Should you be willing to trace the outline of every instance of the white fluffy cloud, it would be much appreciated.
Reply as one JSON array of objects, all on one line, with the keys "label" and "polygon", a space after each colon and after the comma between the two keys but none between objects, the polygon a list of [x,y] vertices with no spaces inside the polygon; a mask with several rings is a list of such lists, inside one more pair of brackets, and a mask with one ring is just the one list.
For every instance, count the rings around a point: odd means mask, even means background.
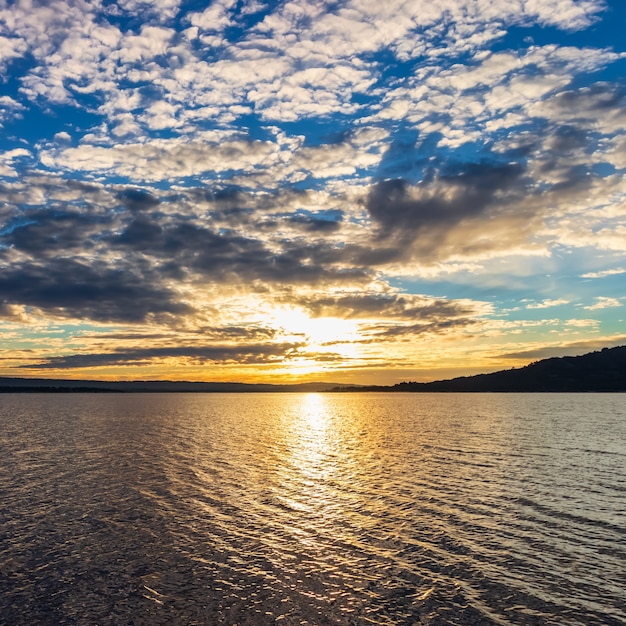
[{"label": "white fluffy cloud", "polygon": [[619,299],[611,297],[597,297],[595,304],[583,307],[584,309],[589,310],[599,310],[608,308],[619,307],[623,306],[622,302]]},{"label": "white fluffy cloud", "polygon": [[616,268],[612,269],[604,270],[596,272],[590,272],[586,273],[581,276],[583,278],[602,278],[615,275],[626,273],[626,269],[622,268]]},{"label": "white fluffy cloud", "polygon": [[218,173],[230,170],[247,171],[274,159],[277,150],[276,145],[270,142],[235,140],[227,140],[221,143],[174,140],[156,140],[145,143],[135,143],[121,144],[108,147],[87,144],[74,148],[56,148],[44,150],[40,155],[40,160],[45,167],[74,171],[92,172],[96,174],[105,173],[127,177],[136,181],[152,181],[169,180],[212,173]]},{"label": "white fluffy cloud", "polygon": [[561,298],[562,299],[547,299],[540,302],[536,302],[527,304],[526,307],[528,309],[542,309],[554,307],[564,305],[569,303],[569,301]]},{"label": "white fluffy cloud", "polygon": [[[79,0],[54,0],[33,12],[26,1],[0,5],[0,17],[6,22],[6,32],[0,38],[6,62],[30,52],[40,64],[22,78],[22,93],[31,100],[45,99],[57,103],[75,102],[83,94],[97,94],[118,137],[140,129],[187,128],[182,124],[183,110],[195,110],[197,115],[187,114],[187,123],[209,118],[234,120],[226,114],[232,105],[253,106],[266,119],[291,122],[301,117],[353,113],[358,110],[352,95],[368,93],[379,77],[377,63],[365,56],[387,48],[400,59],[431,58],[443,36],[446,54],[451,55],[457,46],[474,53],[503,33],[498,24],[537,22],[569,29],[586,27],[603,6],[598,2],[531,0],[443,0],[437,3],[424,2],[357,0],[342,3],[332,10],[314,2],[287,2],[277,7],[233,45],[218,37],[212,44],[207,34],[220,32],[262,5],[245,10],[231,0],[221,0],[200,11],[182,14],[178,0],[125,0],[107,9],[144,14],[147,20],[138,31],[125,31],[96,12],[99,5]],[[404,98],[421,103],[416,110],[402,104],[401,91],[393,92],[394,101],[385,106],[384,117],[400,115],[409,108],[414,121],[447,104],[443,94],[445,81],[458,93],[477,85],[499,85],[486,105],[493,110],[509,109],[539,97],[569,79],[567,68],[557,75],[547,69],[554,59],[519,58],[500,52],[469,71],[447,70],[430,74],[428,103],[414,89],[407,89]],[[194,32],[191,39],[163,25],[174,16],[183,17]],[[153,84],[160,93],[134,93],[131,110],[120,93],[140,89],[131,85]],[[171,106],[168,117],[136,114],[137,107]],[[532,64],[542,68],[540,77],[504,77]],[[477,101],[463,104],[456,98],[449,100],[464,117],[475,112]],[[589,68],[599,66],[592,51],[583,54]],[[570,62],[580,67],[583,56]],[[204,36],[200,46],[193,43],[198,36]],[[565,51],[557,50],[552,54],[563,57]]]},{"label": "white fluffy cloud", "polygon": [[32,159],[32,154],[27,150],[23,148],[18,148],[0,153],[0,176],[13,177],[17,177],[18,173],[13,165],[16,160],[24,158],[30,160]]}]

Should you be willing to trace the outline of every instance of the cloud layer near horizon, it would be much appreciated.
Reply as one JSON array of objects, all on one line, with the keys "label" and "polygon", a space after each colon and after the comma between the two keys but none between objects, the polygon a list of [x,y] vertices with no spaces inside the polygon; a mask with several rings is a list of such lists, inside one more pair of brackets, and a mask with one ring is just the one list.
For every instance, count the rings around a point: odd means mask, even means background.
[{"label": "cloud layer near horizon", "polygon": [[138,372],[200,375],[196,367],[239,365],[243,376],[345,373],[390,368],[461,367],[471,353],[478,365],[519,354],[580,345],[608,345],[623,337],[623,268],[626,263],[626,99],[624,46],[610,28],[619,5],[598,0],[490,0],[298,2],[186,2],[174,0],[99,2],[60,0],[45,3],[0,1],[0,75],[6,87],[0,105],[0,324],[5,340],[0,351],[0,369],[79,371],[95,367],[106,376],[123,375],[125,364]]}]

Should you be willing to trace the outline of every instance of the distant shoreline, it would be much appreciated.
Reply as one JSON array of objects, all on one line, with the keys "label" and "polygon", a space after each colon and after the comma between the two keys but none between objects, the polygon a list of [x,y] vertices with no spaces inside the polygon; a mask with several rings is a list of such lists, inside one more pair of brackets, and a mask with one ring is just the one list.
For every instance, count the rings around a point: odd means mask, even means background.
[{"label": "distant shoreline", "polygon": [[439,394],[521,394],[569,394],[573,393],[588,394],[613,394],[626,393],[626,389],[606,390],[502,390],[493,391],[473,390],[398,390],[392,387],[377,387],[373,388],[366,386],[351,388],[340,388],[318,391],[286,390],[248,390],[234,391],[222,390],[207,391],[191,390],[160,390],[156,389],[148,390],[142,389],[129,391],[124,390],[89,388],[64,388],[60,389],[51,387],[29,388],[20,387],[14,388],[0,387],[0,394],[34,395],[39,394],[103,394],[107,395],[116,394],[130,395],[147,394],[203,394],[207,395],[216,394],[265,394],[278,393],[282,394],[297,393],[322,393],[335,394],[348,393],[352,394],[357,393],[387,393],[392,394],[403,393],[418,394],[422,393]]},{"label": "distant shoreline", "polygon": [[157,381],[111,381],[0,377],[0,393],[218,393],[361,392],[449,392],[550,393],[613,393],[626,392],[626,345],[574,357],[550,358],[535,362],[523,367],[486,374],[429,382],[404,382],[389,386],[377,385],[350,385],[318,382],[284,384],[223,382]]}]

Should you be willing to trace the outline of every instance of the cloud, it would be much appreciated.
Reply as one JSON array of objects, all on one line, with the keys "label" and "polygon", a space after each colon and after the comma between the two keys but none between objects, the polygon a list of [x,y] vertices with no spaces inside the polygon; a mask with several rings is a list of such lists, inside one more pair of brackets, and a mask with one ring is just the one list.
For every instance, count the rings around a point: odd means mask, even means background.
[{"label": "cloud", "polygon": [[125,64],[133,64],[144,63],[161,55],[165,55],[169,50],[170,44],[176,33],[175,29],[143,24],[138,35],[131,34],[127,34],[120,41],[121,44],[119,50],[113,56]]},{"label": "cloud", "polygon": [[[0,35],[0,74],[4,79],[7,74],[7,70],[13,60],[22,57],[26,52],[28,48],[27,44],[22,38]],[[8,96],[3,96],[4,98]]]},{"label": "cloud", "polygon": [[[256,195],[188,190],[172,194],[144,188],[92,186],[42,178],[38,189],[33,179],[19,182],[5,198],[11,203],[45,203],[50,206],[6,212],[0,239],[0,291],[7,303],[40,307],[56,315],[105,321],[141,322],[153,315],[194,316],[189,300],[194,292],[206,293],[208,284],[232,284],[248,290],[250,285],[312,285],[369,283],[373,274],[369,268],[353,264],[340,245],[327,238],[333,234],[340,243],[344,217],[340,210],[278,212],[272,229],[261,229],[267,214],[254,215]],[[277,208],[284,210],[286,203],[277,197]],[[198,213],[185,211],[191,205]],[[309,238],[316,234],[318,241]]]},{"label": "cloud", "polygon": [[[243,284],[258,280],[270,283],[315,284],[351,281],[361,282],[370,279],[372,273],[365,268],[341,265],[341,253],[329,260],[329,255],[334,249],[332,245],[316,244],[305,244],[297,240],[281,240],[279,247],[261,239],[235,232],[220,232],[204,226],[184,221],[160,224],[156,221],[139,217],[131,221],[117,237],[111,239],[110,244],[127,256],[132,251],[143,256],[150,256],[161,265],[161,271],[166,276],[191,279],[217,281],[234,281]],[[306,230],[315,232],[335,230],[339,227],[320,226],[320,221],[314,222],[307,220],[304,225]]]},{"label": "cloud", "polygon": [[123,176],[135,181],[155,182],[229,171],[233,170],[245,172],[264,165],[267,161],[271,161],[276,151],[276,146],[271,142],[240,140],[232,140],[221,143],[174,139],[170,140],[155,140],[145,143],[120,144],[110,147],[103,147],[95,145],[84,145],[74,148],[55,148],[42,151],[39,158],[45,166],[52,169],[58,168],[74,172],[84,171],[94,173],[104,173]]},{"label": "cloud", "polygon": [[565,299],[547,299],[541,302],[530,303],[526,305],[526,309],[543,309],[558,306],[564,305],[569,303],[569,301]]},{"label": "cloud", "polygon": [[116,196],[127,209],[133,212],[137,212],[150,209],[158,205],[160,202],[159,198],[152,194],[150,191],[136,188],[127,188],[118,192]]},{"label": "cloud", "polygon": [[527,14],[536,14],[540,22],[546,25],[550,25],[569,30],[578,30],[587,27],[595,21],[597,13],[604,8],[604,3],[597,0],[584,0],[581,2],[574,2],[571,0],[559,0],[556,2],[546,2],[542,0],[528,0],[525,4],[524,9]]},{"label": "cloud", "polygon": [[[358,171],[371,169],[379,164],[384,145],[380,140],[386,137],[387,133],[374,128],[368,128],[360,131],[338,143],[333,143],[312,147],[302,147],[295,150],[292,157],[285,165],[285,178],[298,180],[300,176],[293,176],[297,173],[301,173],[303,177],[309,176],[315,179],[330,178],[345,178],[355,175]],[[366,150],[362,142],[369,140]]]},{"label": "cloud", "polygon": [[[529,107],[529,114],[537,115],[558,123],[565,123],[607,134],[623,131],[626,126],[626,94],[622,86],[604,81],[576,89],[572,89],[559,92],[545,102]],[[623,56],[612,54],[614,60]]]},{"label": "cloud", "polygon": [[604,278],[604,277],[626,273],[626,269],[620,268],[615,268],[613,269],[609,269],[597,272],[589,272],[581,275],[582,278]]},{"label": "cloud", "polygon": [[339,294],[332,296],[305,296],[295,300],[299,305],[304,307],[313,317],[332,317],[348,319],[364,319],[381,318],[408,321],[438,320],[465,317],[487,312],[480,303],[464,301],[453,301],[409,294],[372,294],[362,293]]},{"label": "cloud", "polygon": [[517,352],[501,354],[494,358],[505,359],[532,361],[549,358],[573,356],[578,356],[593,351],[597,351],[607,347],[614,347],[626,345],[626,336],[603,337],[591,340],[565,343],[564,345],[552,346],[543,346]]},{"label": "cloud", "polygon": [[200,12],[189,13],[186,19],[194,26],[203,31],[222,31],[232,23],[232,17],[237,4],[237,0],[217,0],[208,7]]},{"label": "cloud", "polygon": [[364,204],[370,215],[380,227],[382,235],[400,234],[403,239],[413,238],[422,231],[448,229],[464,220],[479,217],[497,202],[502,202],[506,195],[515,197],[521,189],[520,181],[524,173],[524,168],[516,164],[486,163],[462,165],[456,173],[440,173],[416,185],[409,185],[405,179],[386,180],[375,183],[370,189]]},{"label": "cloud", "polygon": [[608,308],[619,307],[623,306],[622,302],[619,299],[611,297],[596,297],[596,303],[592,305],[582,307],[587,310],[599,310]]},{"label": "cloud", "polygon": [[54,258],[51,254],[45,265],[28,262],[18,262],[3,266],[0,278],[0,293],[5,304],[22,304],[40,308],[60,317],[85,318],[103,322],[146,322],[150,316],[156,319],[163,315],[180,315],[192,313],[191,307],[180,301],[171,289],[159,284],[153,269],[139,267],[114,268],[98,263],[90,264],[79,258]]},{"label": "cloud", "polygon": [[152,19],[156,19],[164,21],[169,20],[176,16],[179,10],[181,2],[180,0],[118,0],[117,5],[125,11],[134,14],[141,14],[145,18],[146,14]]},{"label": "cloud", "polygon": [[16,148],[14,149],[0,153],[0,176],[9,177],[18,177],[18,172],[14,166],[15,162],[21,160],[26,159],[30,161],[32,158],[32,154],[27,150],[23,148]]},{"label": "cloud", "polygon": [[127,366],[143,365],[158,360],[168,359],[185,360],[195,363],[224,363],[255,364],[280,362],[291,359],[303,344],[295,343],[283,343],[261,344],[255,343],[249,345],[239,344],[235,346],[229,345],[155,347],[129,350],[122,349],[112,352],[100,353],[75,354],[66,356],[50,357],[41,362],[22,365],[21,368],[34,369],[74,369],[100,367],[116,365]]},{"label": "cloud", "polygon": [[414,336],[443,334],[472,326],[477,325],[477,321],[469,318],[461,318],[459,319],[433,320],[414,324],[395,324],[383,323],[371,325],[363,329],[364,341],[404,338]]},{"label": "cloud", "polygon": [[2,128],[6,123],[14,121],[23,117],[22,111],[26,109],[22,104],[13,98],[5,95],[6,96],[0,96],[0,128]]},{"label": "cloud", "polygon": [[306,231],[310,233],[326,233],[339,230],[341,219],[341,215],[337,215],[333,213],[320,214],[321,217],[304,213],[297,213],[287,217],[290,223],[296,225],[300,226]]}]

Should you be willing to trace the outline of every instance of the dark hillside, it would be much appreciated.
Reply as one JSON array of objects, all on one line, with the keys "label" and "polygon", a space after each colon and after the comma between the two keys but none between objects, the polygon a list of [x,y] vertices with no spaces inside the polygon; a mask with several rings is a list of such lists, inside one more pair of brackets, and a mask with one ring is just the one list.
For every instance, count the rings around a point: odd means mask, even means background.
[{"label": "dark hillside", "polygon": [[551,358],[532,363],[521,368],[427,383],[401,383],[390,388],[397,391],[502,392],[609,392],[626,391],[626,345],[574,357]]}]

